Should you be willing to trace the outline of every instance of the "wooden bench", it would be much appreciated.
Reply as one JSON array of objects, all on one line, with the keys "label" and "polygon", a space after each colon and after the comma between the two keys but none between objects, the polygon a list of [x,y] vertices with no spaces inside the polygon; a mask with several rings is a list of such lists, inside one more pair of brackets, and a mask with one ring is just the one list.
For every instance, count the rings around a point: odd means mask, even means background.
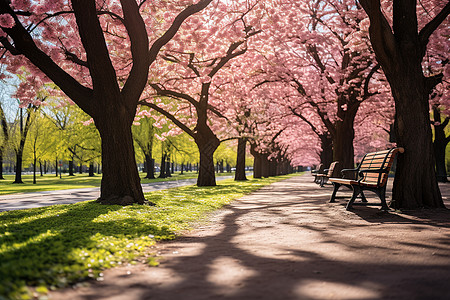
[{"label": "wooden bench", "polygon": [[[359,165],[356,169],[344,169],[340,172],[344,173],[349,172],[353,172],[357,175],[354,179],[336,178],[329,178],[334,187],[330,202],[335,202],[336,193],[341,186],[345,186],[350,188],[354,191],[352,197],[347,204],[346,209],[350,210],[353,205],[380,205],[378,204],[369,204],[366,199],[364,194],[364,190],[372,191],[377,194],[381,201],[382,210],[389,210],[385,197],[388,176],[395,156],[398,152],[403,153],[405,149],[401,148],[393,148],[393,149],[375,152],[366,154]],[[357,196],[361,196],[362,202],[355,203]]]},{"label": "wooden bench", "polygon": [[327,182],[329,178],[333,177],[334,171],[339,163],[340,162],[334,161],[336,162],[331,163],[329,168],[323,170],[323,173],[320,173],[316,175],[316,178],[318,178],[318,184],[321,186],[319,187],[323,187]]},{"label": "wooden bench", "polygon": [[311,175],[314,176],[314,183],[320,184],[320,177],[316,176],[319,174],[322,174],[324,170],[324,167],[322,163],[320,164],[319,164],[317,168],[313,170],[311,170]]}]

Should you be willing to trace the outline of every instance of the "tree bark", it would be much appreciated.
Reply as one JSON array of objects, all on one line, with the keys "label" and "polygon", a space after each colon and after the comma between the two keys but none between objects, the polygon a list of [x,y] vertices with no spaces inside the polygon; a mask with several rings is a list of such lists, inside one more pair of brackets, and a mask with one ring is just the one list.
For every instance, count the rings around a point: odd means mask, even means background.
[{"label": "tree bark", "polygon": [[70,159],[69,162],[69,176],[75,176],[74,173],[74,163],[73,159]]},{"label": "tree bark", "polygon": [[16,162],[15,175],[15,179],[13,183],[18,184],[22,184],[24,183],[22,179],[22,170],[23,152],[23,148],[19,148],[17,152],[16,153]]},{"label": "tree bark", "polygon": [[0,148],[0,180],[4,180],[3,171],[3,149]]},{"label": "tree bark", "polygon": [[247,178],[245,172],[246,149],[246,145],[247,139],[242,137],[238,139],[237,157],[236,168],[235,177],[235,181],[243,181],[247,180]]},{"label": "tree bark", "polygon": [[101,137],[102,151],[102,161],[103,175],[101,183],[101,193],[100,197],[97,201],[103,204],[110,204],[129,205],[135,203],[143,204],[145,201],[136,164],[131,128],[132,119],[125,109],[116,105],[105,109],[103,114],[94,119],[96,126],[99,131]]},{"label": "tree bark", "polygon": [[163,151],[160,164],[160,174],[158,178],[166,178],[166,155]]},{"label": "tree bark", "polygon": [[37,183],[36,178],[37,167],[36,163],[37,165],[37,160],[36,155],[33,160],[33,184],[36,184]]},{"label": "tree bark", "polygon": [[[396,113],[397,119],[395,123],[395,129],[397,141],[397,145],[405,148],[405,153],[398,156],[396,174],[394,181],[392,208],[415,209],[425,207],[444,207],[440,191],[438,186],[434,167],[435,163],[434,153],[432,143],[432,134],[430,124],[430,115],[428,109],[428,96],[424,91],[424,81],[422,78],[421,70],[406,70],[402,68],[404,72],[397,74],[398,78],[395,79],[389,76],[392,90],[396,104]],[[416,73],[414,77],[412,73]]]},{"label": "tree bark", "polygon": [[155,179],[154,168],[154,159],[152,158],[152,154],[146,153],[145,156],[146,164],[146,168],[147,174],[145,178],[150,179]]},{"label": "tree bark", "polygon": [[333,161],[333,143],[330,134],[326,133],[319,136],[321,143],[321,148],[322,150],[320,154],[320,161],[327,169]]},{"label": "tree bark", "polygon": [[87,176],[91,177],[94,177],[94,162],[91,161],[89,164],[89,175]]},{"label": "tree bark", "polygon": [[434,123],[435,121],[434,128],[434,139],[433,144],[434,152],[436,160],[436,166],[437,180],[440,182],[448,182],[445,162],[446,150],[449,141],[449,137],[446,138],[445,129],[449,122],[449,118],[446,118],[444,122],[441,123],[441,116],[440,111],[438,107],[434,106],[433,109]]},{"label": "tree bark", "polygon": [[217,137],[211,132],[208,138],[199,134],[196,135],[195,141],[199,150],[200,156],[199,173],[197,181],[197,186],[215,186],[216,184],[214,169],[214,163],[213,156],[215,151],[220,143]]},{"label": "tree bark", "polygon": [[270,175],[270,162],[268,159],[268,154],[264,154],[266,153],[262,154],[261,155],[261,173],[263,177],[268,178]]},{"label": "tree bark", "polygon": [[355,134],[354,127],[354,121],[357,111],[359,107],[359,104],[354,104],[348,107],[347,111],[342,111],[342,107],[338,109],[338,116],[341,120],[336,121],[335,128],[335,135],[333,139],[333,161],[339,161],[338,169],[335,171],[339,174],[341,169],[349,169],[354,168],[354,148],[353,143]]}]

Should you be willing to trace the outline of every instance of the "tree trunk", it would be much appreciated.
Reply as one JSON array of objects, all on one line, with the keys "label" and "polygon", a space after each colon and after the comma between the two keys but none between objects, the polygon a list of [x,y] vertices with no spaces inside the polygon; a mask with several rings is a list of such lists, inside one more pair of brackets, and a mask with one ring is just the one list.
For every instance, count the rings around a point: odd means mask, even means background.
[{"label": "tree trunk", "polygon": [[253,171],[253,178],[262,178],[262,161],[261,154],[255,150],[256,146],[255,144],[251,143],[250,148],[250,152],[254,158]]},{"label": "tree trunk", "polygon": [[358,108],[349,107],[347,112],[343,113],[341,117],[342,121],[336,121],[336,133],[333,140],[333,161],[339,161],[339,169],[335,171],[339,173],[341,169],[351,169],[355,167],[354,160],[354,151],[353,142],[355,134],[354,127],[354,119]]},{"label": "tree trunk", "polygon": [[435,136],[433,144],[434,152],[436,160],[436,168],[437,180],[440,182],[448,182],[445,161],[446,148],[449,140],[446,136],[445,132],[445,128],[448,124],[449,120],[448,118],[443,122],[441,124],[441,116],[439,108],[433,105],[433,110],[434,120],[435,124],[434,127]]},{"label": "tree trunk", "polygon": [[89,175],[87,176],[91,177],[94,177],[94,163],[91,161],[89,164]]},{"label": "tree trunk", "polygon": [[261,154],[261,173],[263,177],[268,178],[270,175],[270,162],[268,159],[268,154]]},{"label": "tree trunk", "polygon": [[166,177],[172,177],[171,173],[171,169],[170,156],[167,156],[165,167],[166,171]]},{"label": "tree trunk", "polygon": [[398,156],[391,206],[395,208],[415,209],[425,207],[444,207],[435,172],[435,160],[432,142],[429,108],[429,96],[435,85],[439,83],[439,76],[427,78],[423,75],[422,63],[426,50],[429,36],[446,17],[450,7],[450,3],[446,5],[442,14],[438,13],[439,18],[435,18],[422,28],[419,36],[416,6],[416,1],[393,1],[392,28],[383,14],[379,2],[364,0],[359,1],[370,18],[369,32],[371,43],[378,61],[382,67],[391,88],[396,110],[394,128],[397,145],[405,149],[405,153]]},{"label": "tree trunk", "polygon": [[160,174],[158,178],[166,178],[166,155],[167,154],[163,153],[161,158],[160,167]]},{"label": "tree trunk", "polygon": [[97,201],[103,204],[110,204],[129,205],[135,203],[143,204],[145,201],[136,164],[131,128],[132,121],[125,109],[116,105],[109,110],[105,109],[101,117],[94,118],[96,126],[99,131],[101,137],[102,151],[102,161],[103,175],[101,183],[101,196]]},{"label": "tree trunk", "polygon": [[16,153],[16,162],[15,175],[15,179],[13,183],[22,184],[23,184],[22,177],[22,169],[23,153],[23,149],[19,148],[19,149]]},{"label": "tree trunk", "polygon": [[37,183],[36,179],[37,163],[37,159],[38,158],[34,157],[33,164],[33,184],[36,184]]},{"label": "tree trunk", "polygon": [[69,176],[75,176],[74,173],[74,162],[72,158],[70,161],[69,159]]},{"label": "tree trunk", "polygon": [[322,150],[320,154],[320,162],[326,167],[324,168],[328,168],[333,161],[333,145],[331,136],[327,133],[328,134],[323,134],[319,136],[321,143],[321,148]]},{"label": "tree trunk", "polygon": [[145,153],[146,170],[147,174],[145,177],[145,178],[150,179],[155,179],[154,170],[154,160],[151,153],[149,154],[147,153],[146,155]]},{"label": "tree trunk", "polygon": [[3,171],[3,151],[0,147],[0,180],[4,180]]},{"label": "tree trunk", "polygon": [[40,176],[43,177],[43,169],[42,162],[43,161],[39,160],[39,164]]},{"label": "tree trunk", "polygon": [[[415,72],[405,70],[398,75],[398,79],[391,79],[390,82],[396,105],[396,113],[397,119],[395,123],[395,128],[397,144],[405,149],[405,153],[398,156],[396,173],[394,181],[392,208],[415,209],[425,207],[444,207],[440,191],[437,183],[436,174],[434,169],[435,163],[434,153],[432,143],[432,134],[430,126],[430,115],[428,109],[428,96],[424,91],[424,82],[420,69]],[[416,73],[416,78],[412,73]]]},{"label": "tree trunk", "polygon": [[219,146],[220,142],[216,136],[212,135],[210,138],[196,137],[195,141],[198,147],[200,155],[199,173],[197,181],[197,186],[215,186],[216,184],[214,169],[214,162],[213,157],[214,153],[218,146]]},{"label": "tree trunk", "polygon": [[268,159],[269,172],[269,176],[275,176],[279,175],[278,172],[278,166],[279,162],[274,158],[270,159]]},{"label": "tree trunk", "polygon": [[55,174],[57,178],[58,176],[58,158],[56,158],[55,161]]}]

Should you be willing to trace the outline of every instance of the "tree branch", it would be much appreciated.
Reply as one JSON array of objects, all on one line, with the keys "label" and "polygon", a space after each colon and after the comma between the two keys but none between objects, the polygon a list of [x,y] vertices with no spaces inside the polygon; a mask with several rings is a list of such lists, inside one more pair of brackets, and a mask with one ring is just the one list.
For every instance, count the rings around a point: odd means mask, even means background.
[{"label": "tree branch", "polygon": [[148,53],[149,41],[144,21],[139,11],[139,7],[135,0],[121,0],[124,18],[123,21],[130,38],[131,46],[131,50],[133,65],[130,71],[130,74],[126,82],[123,87],[121,92],[130,109],[134,110],[141,94],[147,82],[150,63]]},{"label": "tree branch", "polygon": [[172,24],[168,30],[159,38],[154,42],[149,51],[149,64],[151,65],[156,58],[161,48],[172,39],[186,18],[204,9],[212,0],[200,0],[198,3],[191,5],[182,11],[174,20]]},{"label": "tree branch", "polygon": [[448,1],[445,7],[427,24],[422,28],[419,34],[419,38],[420,42],[422,57],[425,55],[426,49],[429,39],[431,35],[446,18],[450,13],[450,1]]},{"label": "tree branch", "polygon": [[192,137],[195,138],[195,133],[188,127],[180,121],[174,116],[170,113],[156,105],[157,104],[147,102],[145,101],[140,101],[139,104],[142,105],[147,106],[153,109],[159,113],[165,116],[177,126]]},{"label": "tree branch", "polygon": [[177,92],[172,90],[168,90],[164,88],[161,88],[158,84],[154,84],[150,83],[149,85],[157,92],[157,95],[170,97],[176,99],[182,99],[186,100],[190,103],[195,107],[198,108],[199,104],[195,99],[188,95],[183,93]]}]

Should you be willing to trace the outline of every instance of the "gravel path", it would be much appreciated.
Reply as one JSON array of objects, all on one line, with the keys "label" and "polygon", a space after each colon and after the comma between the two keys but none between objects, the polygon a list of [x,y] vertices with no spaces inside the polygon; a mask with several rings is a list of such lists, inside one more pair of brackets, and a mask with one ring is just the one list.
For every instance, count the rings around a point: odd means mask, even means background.
[{"label": "gravel path", "polygon": [[[353,212],[345,211],[345,199],[338,199],[338,203],[328,204],[332,189],[329,185],[322,189],[312,183],[312,176],[304,175],[273,184],[238,200],[213,214],[208,222],[199,225],[174,241],[158,243],[151,251],[160,257],[160,266],[149,267],[142,263],[115,268],[104,272],[104,280],[50,293],[50,299],[160,299],[256,299],[260,300],[293,299],[450,299],[450,210],[425,210],[408,213],[382,213],[375,207],[355,207]],[[450,189],[448,185],[442,185],[442,193],[449,208]]]}]

